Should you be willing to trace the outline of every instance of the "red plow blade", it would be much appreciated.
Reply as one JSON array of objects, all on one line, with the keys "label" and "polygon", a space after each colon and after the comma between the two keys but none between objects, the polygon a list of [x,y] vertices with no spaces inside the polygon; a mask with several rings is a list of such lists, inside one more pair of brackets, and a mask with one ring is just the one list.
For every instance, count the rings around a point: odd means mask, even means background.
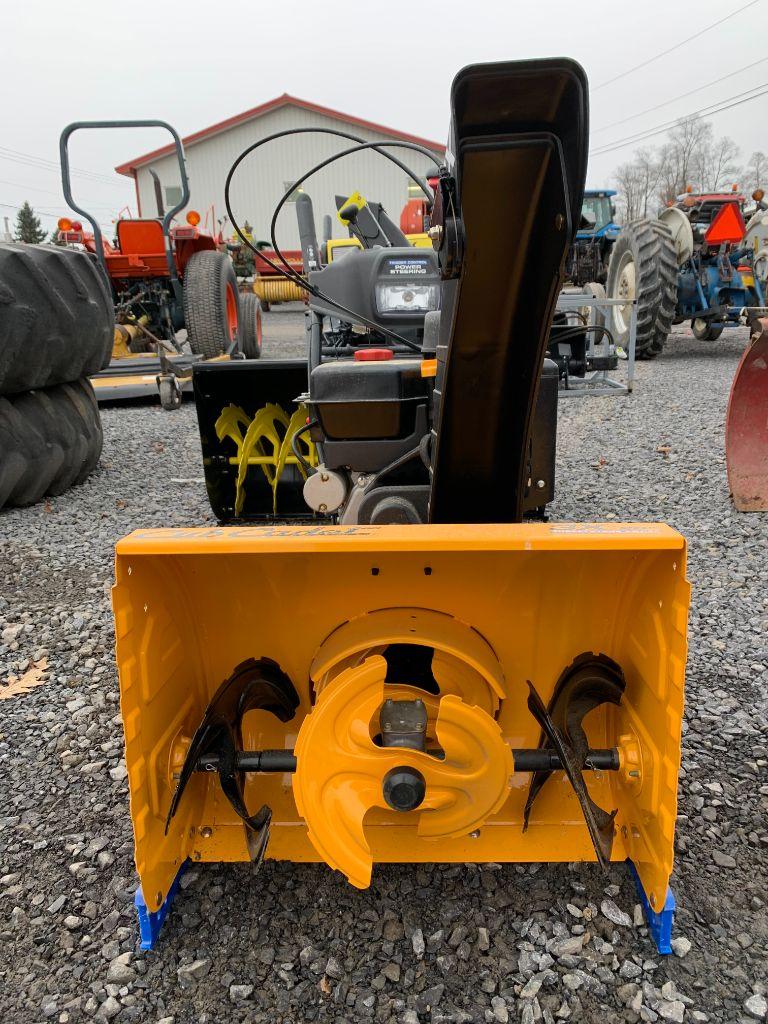
[{"label": "red plow blade", "polygon": [[726,419],[726,462],[730,490],[735,507],[740,511],[768,511],[768,318],[761,318],[755,323],[749,345],[742,357],[736,372],[731,389]]}]

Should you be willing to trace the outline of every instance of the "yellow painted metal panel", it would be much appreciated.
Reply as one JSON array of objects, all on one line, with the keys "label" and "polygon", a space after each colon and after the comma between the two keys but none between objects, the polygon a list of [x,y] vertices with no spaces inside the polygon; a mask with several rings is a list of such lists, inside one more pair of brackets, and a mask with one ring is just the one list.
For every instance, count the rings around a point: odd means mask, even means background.
[{"label": "yellow painted metal panel", "polygon": [[[436,644],[426,624],[439,619],[452,639],[448,656],[464,653],[477,671],[493,678],[495,721],[510,748],[536,747],[540,729],[526,707],[529,678],[546,703],[562,670],[582,651],[600,652],[616,660],[625,672],[627,686],[621,707],[601,707],[587,717],[585,726],[592,747],[620,746],[622,770],[586,773],[590,796],[605,809],[618,808],[612,859],[632,857],[657,909],[663,902],[672,865],[686,648],[685,635],[689,590],[685,575],[685,541],[674,529],[654,524],[527,524],[491,526],[344,527],[325,526],[143,530],[118,542],[114,596],[118,658],[137,865],[148,905],[156,908],[183,859],[247,860],[243,825],[222,796],[216,775],[194,776],[166,838],[163,825],[173,791],[172,752],[182,736],[190,737],[213,693],[238,663],[253,656],[274,658],[293,681],[301,701],[296,717],[285,725],[263,710],[247,713],[243,727],[245,749],[294,749],[303,721],[311,713],[320,677],[335,665],[345,669],[351,650],[394,641],[384,611],[421,609],[413,641]],[[579,805],[563,773],[556,772],[534,804],[528,832],[521,832],[529,775],[513,774],[504,804],[489,816],[477,837],[426,839],[393,810],[374,808],[365,818],[365,835],[374,861],[519,861],[595,859]],[[306,861],[318,859],[296,805],[290,774],[248,777],[245,799],[252,810],[269,803],[274,813],[268,857]]]}]

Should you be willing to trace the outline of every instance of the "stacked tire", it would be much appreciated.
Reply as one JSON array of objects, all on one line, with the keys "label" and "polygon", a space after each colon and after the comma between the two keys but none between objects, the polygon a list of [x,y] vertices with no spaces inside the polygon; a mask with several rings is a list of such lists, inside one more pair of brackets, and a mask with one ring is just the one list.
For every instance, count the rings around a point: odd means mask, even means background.
[{"label": "stacked tire", "polygon": [[57,495],[86,479],[98,463],[104,441],[95,393],[87,378],[108,365],[112,351],[114,312],[109,286],[98,264],[86,253],[54,246],[0,243],[0,507],[30,505],[49,495]]},{"label": "stacked tire", "polygon": [[627,305],[611,307],[609,326],[616,344],[626,349],[629,345],[631,299],[636,302],[636,358],[643,360],[653,359],[661,353],[672,326],[677,300],[677,258],[669,230],[659,220],[639,219],[629,223],[622,228],[613,246],[609,263],[606,290],[609,299],[626,299]]}]

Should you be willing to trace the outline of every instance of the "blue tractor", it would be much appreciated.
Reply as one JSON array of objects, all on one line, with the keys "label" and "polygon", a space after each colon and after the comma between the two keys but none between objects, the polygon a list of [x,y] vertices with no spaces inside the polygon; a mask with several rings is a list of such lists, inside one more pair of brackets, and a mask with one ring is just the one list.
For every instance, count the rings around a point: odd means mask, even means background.
[{"label": "blue tractor", "polygon": [[[756,248],[750,243],[744,217],[745,196],[733,191],[725,193],[684,193],[661,212],[658,219],[640,219],[623,226],[614,244],[608,268],[606,290],[609,297],[628,300],[626,305],[612,307],[609,326],[617,344],[627,344],[632,299],[637,305],[636,355],[641,359],[652,359],[662,351],[673,324],[690,320],[694,335],[701,340],[716,340],[726,327],[744,325],[765,314],[765,283],[756,272]],[[763,207],[762,194],[753,194],[758,211]]]},{"label": "blue tractor", "polygon": [[616,211],[613,199],[616,193],[613,189],[585,190],[582,208],[582,223],[568,252],[566,268],[566,279],[572,284],[579,287],[592,283],[604,285],[607,279],[608,265],[613,245],[620,231],[619,227],[614,221]]},{"label": "blue tractor", "polygon": [[[685,194],[661,213],[659,220],[668,229],[675,247],[678,265],[675,323],[690,319],[693,335],[702,340],[716,340],[725,327],[737,326],[763,312],[765,305],[765,290],[755,270],[753,249],[746,240],[747,229],[743,213],[746,197],[733,191],[729,193]],[[755,202],[762,203],[755,193]]]}]

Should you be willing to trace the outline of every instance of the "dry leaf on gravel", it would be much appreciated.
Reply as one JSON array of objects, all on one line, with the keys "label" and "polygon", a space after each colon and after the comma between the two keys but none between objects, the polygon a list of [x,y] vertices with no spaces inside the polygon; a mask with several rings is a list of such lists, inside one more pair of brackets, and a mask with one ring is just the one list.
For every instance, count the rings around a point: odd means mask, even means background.
[{"label": "dry leaf on gravel", "polygon": [[39,661],[34,663],[21,677],[9,676],[7,681],[0,682],[0,700],[10,699],[25,694],[46,681],[45,674],[47,667],[47,658],[43,658]]}]

